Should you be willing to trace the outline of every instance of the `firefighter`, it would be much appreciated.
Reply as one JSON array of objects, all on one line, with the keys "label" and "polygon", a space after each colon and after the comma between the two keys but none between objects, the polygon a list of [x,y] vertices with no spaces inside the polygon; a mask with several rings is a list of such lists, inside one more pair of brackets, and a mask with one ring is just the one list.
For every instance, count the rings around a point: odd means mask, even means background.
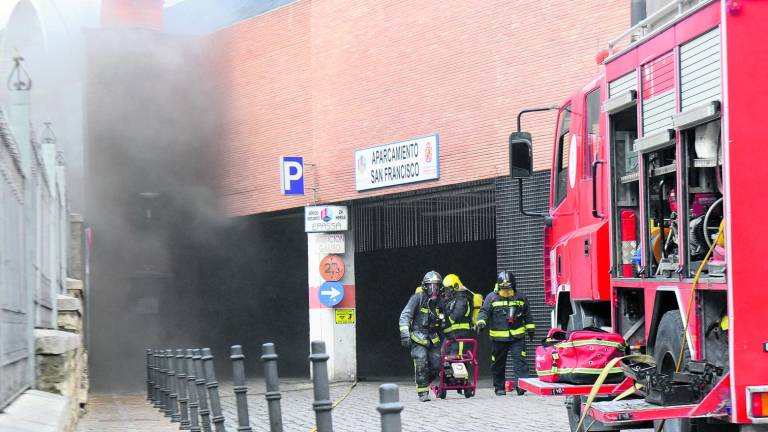
[{"label": "firefighter", "polygon": [[492,348],[492,372],[495,394],[501,396],[505,395],[505,369],[507,354],[511,355],[515,376],[514,385],[518,396],[526,392],[517,386],[517,378],[523,378],[528,376],[528,369],[525,359],[525,333],[529,335],[530,340],[534,340],[534,333],[535,325],[530,315],[528,302],[525,296],[517,291],[514,275],[508,271],[501,271],[497,277],[496,289],[487,296],[479,313],[476,328],[479,335],[488,325]]},{"label": "firefighter", "polygon": [[442,284],[442,276],[433,270],[424,275],[422,284],[410,298],[400,315],[399,324],[401,343],[405,348],[409,348],[414,365],[414,374],[419,400],[423,402],[429,401],[429,385],[438,375],[441,362],[441,341],[439,332],[442,326],[443,317],[439,307]]},{"label": "firefighter", "polygon": [[[458,276],[454,274],[449,274],[443,280],[443,285],[445,289],[444,300],[442,310],[445,316],[443,332],[444,336],[444,343],[448,343],[449,339],[470,339],[474,338],[474,332],[472,331],[473,299],[473,293],[462,284]],[[453,355],[463,351],[461,344],[453,343],[448,348],[448,353]]]}]

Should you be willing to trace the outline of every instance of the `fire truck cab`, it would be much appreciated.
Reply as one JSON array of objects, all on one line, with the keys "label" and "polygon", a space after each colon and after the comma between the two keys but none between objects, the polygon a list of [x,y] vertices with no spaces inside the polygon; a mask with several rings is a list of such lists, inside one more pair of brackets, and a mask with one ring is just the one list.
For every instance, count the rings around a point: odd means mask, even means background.
[{"label": "fire truck cab", "polygon": [[[768,430],[768,377],[768,329],[765,248],[768,226],[762,218],[768,207],[761,198],[768,180],[766,135],[768,95],[768,0],[713,0],[693,2],[674,1],[623,34],[636,39],[618,50],[619,39],[611,43],[612,52],[602,61],[604,72],[559,106],[552,163],[549,212],[545,216],[545,297],[554,308],[552,326],[567,329],[598,327],[623,335],[631,352],[652,355],[658,372],[672,376],[676,371],[707,375],[694,385],[670,384],[660,390],[663,404],[646,402],[642,394],[618,403],[611,400],[629,384],[603,386],[595,403],[583,404],[592,387],[545,383],[534,378],[521,380],[521,386],[537,394],[566,396],[573,431],[583,412],[591,431],[657,426],[682,431]],[[518,131],[510,136],[510,174],[522,180],[532,172],[531,134]],[[662,13],[674,17],[649,29]],[[682,350],[681,371],[676,368]]]}]

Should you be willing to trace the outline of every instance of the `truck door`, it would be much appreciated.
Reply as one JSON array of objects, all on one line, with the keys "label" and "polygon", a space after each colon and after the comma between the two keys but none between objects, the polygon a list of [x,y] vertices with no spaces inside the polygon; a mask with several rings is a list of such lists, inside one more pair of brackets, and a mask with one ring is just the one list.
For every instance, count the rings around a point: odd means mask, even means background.
[{"label": "truck door", "polygon": [[578,204],[579,196],[576,189],[578,149],[577,137],[572,131],[572,124],[578,124],[578,116],[573,103],[569,103],[563,107],[559,113],[552,172],[551,195],[551,214],[553,219],[552,232],[553,244],[552,255],[558,285],[569,285],[573,296],[575,292],[579,297],[583,296],[583,290],[582,283],[576,275],[583,272],[583,258],[573,249],[578,248],[573,239],[574,232],[579,228]]},{"label": "truck door", "polygon": [[607,190],[608,170],[603,142],[605,122],[601,122],[601,93],[600,80],[593,87],[584,92],[581,113],[583,113],[582,120],[574,131],[580,137],[576,140],[578,147],[577,154],[581,159],[578,167],[580,172],[578,180],[579,204],[579,230],[578,241],[581,247],[580,254],[581,264],[585,270],[583,286],[590,291],[593,299],[606,299],[610,297],[609,282],[609,232],[607,215],[610,211]]}]

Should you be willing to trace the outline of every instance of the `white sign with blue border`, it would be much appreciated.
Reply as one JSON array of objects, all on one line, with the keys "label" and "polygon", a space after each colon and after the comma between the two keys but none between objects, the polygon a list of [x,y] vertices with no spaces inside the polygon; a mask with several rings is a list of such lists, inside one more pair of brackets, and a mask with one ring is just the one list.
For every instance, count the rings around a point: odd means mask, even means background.
[{"label": "white sign with blue border", "polygon": [[281,193],[284,195],[304,195],[304,180],[303,157],[289,156],[283,156],[281,159],[280,174],[281,172]]},{"label": "white sign with blue border", "polygon": [[355,150],[355,182],[356,190],[360,191],[436,179],[439,179],[439,139],[438,134],[373,147]]},{"label": "white sign with blue border", "polygon": [[321,304],[328,307],[332,307],[337,305],[343,300],[345,291],[342,283],[338,282],[333,282],[325,281],[320,287],[318,291],[318,297]]}]

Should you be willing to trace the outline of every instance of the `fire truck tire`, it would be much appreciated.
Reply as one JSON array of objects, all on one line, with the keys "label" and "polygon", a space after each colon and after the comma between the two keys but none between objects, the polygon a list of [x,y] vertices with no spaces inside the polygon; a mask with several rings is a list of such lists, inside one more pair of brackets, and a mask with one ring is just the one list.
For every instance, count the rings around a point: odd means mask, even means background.
[{"label": "fire truck tire", "polygon": [[[674,372],[681,347],[684,328],[681,312],[678,310],[672,310],[665,313],[661,319],[658,328],[655,341],[653,356],[657,363],[659,371],[664,372]],[[691,432],[696,430],[692,425],[690,419],[670,419],[665,421],[663,431],[666,432]],[[687,346],[683,353],[682,369],[685,369],[690,358],[690,353]],[[655,427],[659,427],[657,422]]]},{"label": "fire truck tire", "polygon": [[577,430],[576,427],[579,421],[581,413],[581,405],[586,402],[586,397],[578,396],[568,396],[566,399],[566,407],[568,418],[570,432],[585,432],[585,427],[592,425],[587,431],[592,432],[621,431],[620,427],[616,426],[607,426],[599,422],[593,421],[592,417],[587,416],[581,428]]}]

